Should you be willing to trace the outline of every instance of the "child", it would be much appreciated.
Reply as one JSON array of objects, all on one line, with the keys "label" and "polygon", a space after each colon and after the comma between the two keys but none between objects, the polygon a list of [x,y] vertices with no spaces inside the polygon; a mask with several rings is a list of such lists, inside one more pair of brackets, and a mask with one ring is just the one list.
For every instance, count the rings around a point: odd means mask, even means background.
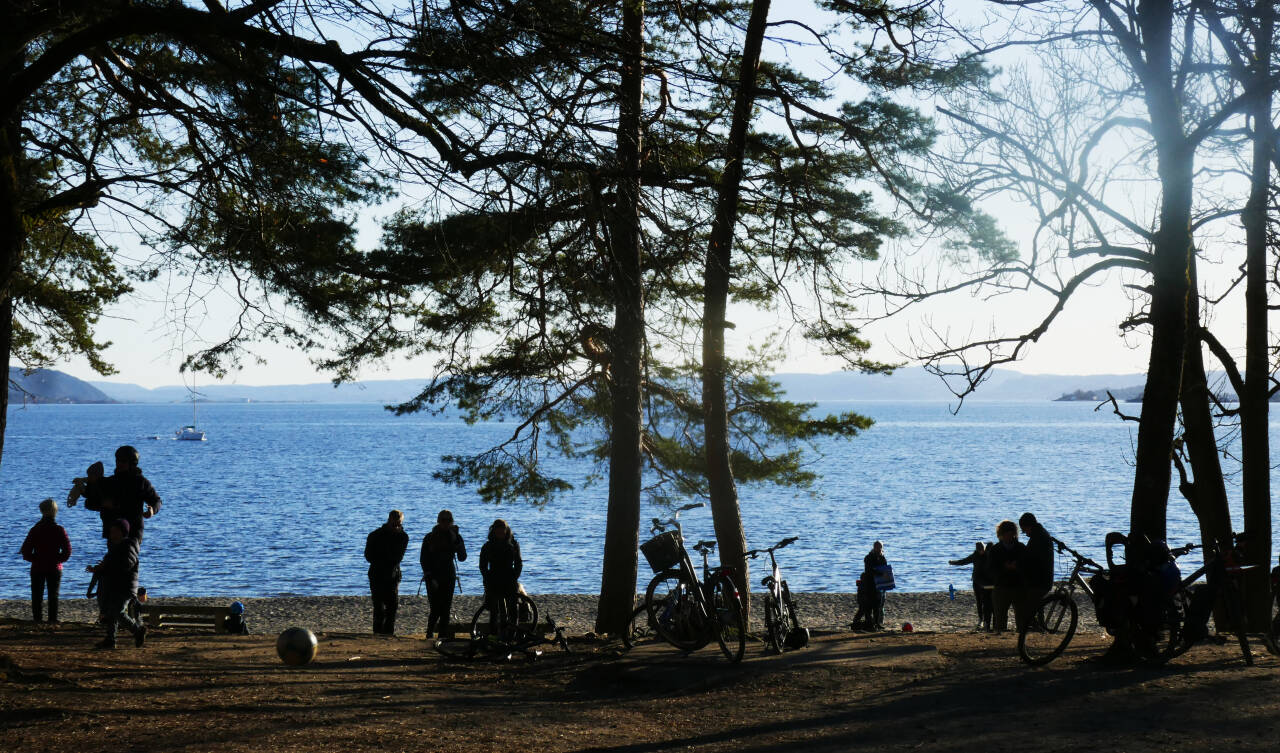
[{"label": "child", "polygon": [[499,621],[498,616],[505,605],[505,614],[515,619],[519,585],[518,581],[523,565],[519,545],[506,521],[498,518],[490,527],[488,539],[480,550],[479,565],[484,585],[485,597],[491,616],[491,627],[495,629]]},{"label": "child", "polygon": [[102,535],[104,539],[108,538],[108,524],[117,517],[112,506],[105,500],[105,466],[100,460],[90,465],[84,477],[73,478],[73,486],[68,495],[66,502],[68,507],[74,507],[78,499],[83,496],[85,500],[85,506],[87,510],[99,512],[102,523]]},{"label": "child", "polygon": [[140,648],[144,645],[146,629],[140,622],[135,622],[125,610],[137,591],[139,541],[130,537],[130,523],[124,519],[115,519],[108,524],[108,551],[99,564],[85,568],[97,576],[99,608],[106,621],[106,637],[94,647],[108,649],[115,649],[118,625],[122,623],[133,633],[136,646]]},{"label": "child", "polygon": [[55,500],[49,497],[40,503],[39,508],[43,517],[30,530],[21,547],[21,554],[24,560],[31,562],[30,571],[33,621],[39,623],[42,617],[42,601],[46,587],[48,594],[48,623],[58,624],[58,603],[63,563],[70,559],[71,547],[66,530],[56,523],[57,506]]}]

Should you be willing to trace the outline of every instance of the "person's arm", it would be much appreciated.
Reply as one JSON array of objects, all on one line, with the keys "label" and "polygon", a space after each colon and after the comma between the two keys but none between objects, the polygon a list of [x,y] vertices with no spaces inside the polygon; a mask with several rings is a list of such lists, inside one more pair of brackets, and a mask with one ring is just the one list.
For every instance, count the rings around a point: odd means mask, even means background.
[{"label": "person's arm", "polygon": [[159,512],[162,502],[152,484],[144,479],[143,500],[145,507],[143,511],[143,517],[148,518]]},{"label": "person's arm", "polygon": [[366,539],[366,544],[364,550],[364,557],[369,563],[374,564],[375,562],[375,550],[374,543],[376,530],[368,535]]},{"label": "person's arm", "polygon": [[464,541],[459,532],[457,526],[454,526],[454,534],[456,542],[455,552],[458,562],[465,561],[467,558],[467,554]]},{"label": "person's arm", "polygon": [[402,561],[408,545],[408,537],[407,533],[401,530],[395,544],[396,548],[394,560],[398,564]]},{"label": "person's arm", "polygon": [[66,532],[65,528],[59,527],[61,538],[58,563],[65,563],[71,555],[72,549],[68,534]]},{"label": "person's arm", "polygon": [[520,548],[518,541],[513,540],[514,568],[514,577],[518,580],[522,572],[523,564]]},{"label": "person's arm", "polygon": [[34,546],[32,540],[32,534],[29,532],[20,548],[20,553],[23,559],[28,562],[33,561],[34,553]]}]

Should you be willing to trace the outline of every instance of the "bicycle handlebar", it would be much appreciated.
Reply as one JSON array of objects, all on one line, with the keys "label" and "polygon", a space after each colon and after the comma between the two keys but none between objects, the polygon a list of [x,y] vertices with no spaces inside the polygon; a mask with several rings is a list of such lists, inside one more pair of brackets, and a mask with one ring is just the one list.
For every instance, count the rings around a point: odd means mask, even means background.
[{"label": "bicycle handlebar", "polygon": [[744,552],[744,555],[754,558],[761,554],[766,554],[785,547],[797,541],[800,537],[789,537],[780,541],[772,547],[761,549],[755,549]]},{"label": "bicycle handlebar", "polygon": [[1100,570],[1105,570],[1105,568],[1097,562],[1073,549],[1060,540],[1051,536],[1050,539],[1056,546],[1059,553],[1066,552],[1073,556],[1077,563],[1084,564],[1094,567]]}]

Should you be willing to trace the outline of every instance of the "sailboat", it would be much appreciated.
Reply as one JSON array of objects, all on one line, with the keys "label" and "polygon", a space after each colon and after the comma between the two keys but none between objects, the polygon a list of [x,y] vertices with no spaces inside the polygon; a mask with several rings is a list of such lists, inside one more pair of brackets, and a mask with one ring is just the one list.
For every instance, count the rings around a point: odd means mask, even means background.
[{"label": "sailboat", "polygon": [[191,424],[183,426],[175,431],[175,439],[179,440],[202,441],[206,441],[206,432],[197,428],[197,403],[193,394],[192,398],[193,414],[193,420]]}]

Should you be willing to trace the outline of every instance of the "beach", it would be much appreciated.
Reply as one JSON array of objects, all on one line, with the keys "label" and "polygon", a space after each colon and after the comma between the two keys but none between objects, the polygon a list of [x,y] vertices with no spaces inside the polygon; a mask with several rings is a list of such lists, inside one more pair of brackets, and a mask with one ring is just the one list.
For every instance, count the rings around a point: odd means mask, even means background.
[{"label": "beach", "polygon": [[[240,598],[251,633],[273,635],[295,624],[317,632],[358,632],[371,630],[372,605],[368,596],[282,596],[267,598]],[[886,594],[885,628],[899,629],[908,622],[916,630],[939,632],[966,632],[975,628],[976,614],[972,593],[957,591],[954,600],[946,593],[906,593],[891,591]],[[856,611],[856,596],[849,593],[798,593],[794,595],[799,622],[812,630],[826,632],[847,631]],[[594,631],[597,595],[534,594],[542,619],[550,618],[569,635],[584,635]],[[424,633],[428,608],[425,595],[401,594],[396,632],[407,635]],[[96,606],[84,597],[61,599],[59,616],[65,621],[89,622],[96,613]],[[152,603],[218,606],[226,606],[238,597],[230,596],[156,598]],[[478,595],[468,594],[455,596],[452,613],[453,622],[468,621],[481,602]],[[30,619],[30,604],[27,600],[1,600],[0,617]],[[1081,610],[1082,630],[1096,630],[1091,608]],[[752,628],[760,630],[760,610],[752,609]]]}]

